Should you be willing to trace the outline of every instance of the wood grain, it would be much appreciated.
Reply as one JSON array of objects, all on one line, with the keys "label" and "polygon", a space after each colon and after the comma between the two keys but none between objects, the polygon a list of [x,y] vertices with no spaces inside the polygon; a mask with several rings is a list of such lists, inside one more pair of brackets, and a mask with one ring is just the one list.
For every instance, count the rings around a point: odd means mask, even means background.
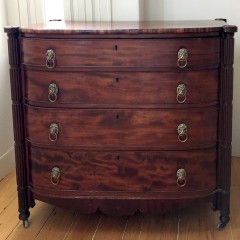
[{"label": "wood grain", "polygon": [[177,233],[178,229],[178,216],[176,212],[175,213],[171,213],[167,215],[157,216],[152,217],[148,216],[145,216],[143,220],[141,231],[140,239],[143,240],[162,240],[166,239],[171,240],[175,240],[176,238]]},{"label": "wood grain", "polygon": [[[56,22],[48,24],[41,24],[29,26],[25,26],[21,28],[22,33],[37,34],[35,33],[42,34],[40,33],[49,34],[73,34],[80,35],[79,37],[84,34],[89,35],[89,33],[101,35],[102,34],[126,34],[131,35],[142,34],[175,33],[209,33],[222,31],[223,28],[227,32],[234,32],[238,30],[236,26],[229,25],[224,21],[219,19],[218,21],[203,20],[199,21],[190,20],[174,21],[128,21],[98,22]],[[11,31],[11,28],[6,27],[5,30],[7,32]]]},{"label": "wood grain", "polygon": [[86,215],[87,216],[82,215],[78,215],[77,219],[75,220],[73,224],[69,230],[65,240],[90,240],[94,239],[94,236],[98,230],[98,227],[102,219],[102,215],[98,213],[94,213],[96,214]]},{"label": "wood grain", "polygon": [[[20,221],[19,221],[17,213],[17,209],[18,201],[17,197],[12,200],[14,201],[9,202],[8,206],[1,212],[0,217],[0,239],[7,239],[7,238],[10,234],[12,230],[13,229],[18,225]],[[7,209],[11,209],[9,211],[5,210]],[[11,222],[11,225],[8,223]]]},{"label": "wood grain", "polygon": [[176,70],[181,68],[177,67],[178,54],[180,48],[186,48],[189,54],[187,66],[196,68],[200,67],[204,67],[208,69],[219,67],[219,58],[220,40],[216,38],[182,39],[166,39],[156,40],[146,39],[142,40],[138,39],[132,40],[122,40],[118,39],[110,40],[83,40],[79,41],[73,40],[65,40],[61,41],[54,39],[49,40],[33,39],[25,38],[21,40],[22,58],[22,62],[27,65],[33,65],[46,66],[46,59],[45,54],[48,49],[53,49],[56,56],[56,66],[59,67],[95,66],[108,68],[112,66],[123,67],[160,67],[164,68],[169,67],[174,67]]},{"label": "wood grain", "polygon": [[0,182],[1,186],[0,191],[0,214],[7,208],[8,204],[9,204],[17,197],[17,193],[16,191],[17,187],[15,186],[16,182],[16,175],[14,171],[12,172],[2,180]]},{"label": "wood grain", "polygon": [[[192,148],[200,148],[201,146],[211,146],[215,145],[217,138],[217,108],[214,106],[206,108],[177,109],[173,109],[141,110],[130,110],[114,109],[106,110],[92,109],[88,110],[76,109],[55,109],[30,107],[26,108],[27,139],[31,142],[54,146],[67,146],[112,147],[117,147],[121,146],[122,149],[142,147],[150,150],[152,146],[156,149],[172,149],[172,150]],[[188,140],[185,142],[179,142],[177,128],[182,123],[186,123],[188,130]],[[59,127],[58,141],[52,143],[49,138],[49,128],[51,123],[57,123]]]},{"label": "wood grain", "polygon": [[[186,102],[182,105],[191,104],[200,104],[204,103],[215,104],[218,100],[217,90],[218,88],[218,70],[210,71],[178,72],[179,73],[169,72],[91,72],[49,72],[29,69],[25,69],[25,99],[32,104],[46,104],[50,107],[60,106],[57,104],[68,104],[79,103],[80,108],[97,104],[99,105],[104,104],[107,106],[125,105],[126,108],[131,104],[136,104],[136,107],[145,107],[152,103],[157,107],[164,107],[165,104],[178,104],[177,99],[177,86],[180,84],[185,84],[187,89]],[[57,95],[57,102],[51,103],[48,98],[49,93],[48,88],[51,83],[56,83],[60,91]]]},{"label": "wood grain", "polygon": [[[29,207],[34,206],[34,198],[65,207],[77,209],[78,204],[87,214],[100,210],[106,214],[119,215],[133,214],[138,210],[143,213],[169,209],[176,203],[177,207],[189,204],[199,198],[216,197],[216,209],[220,210],[222,227],[229,222],[230,203],[231,147],[234,31],[238,29],[219,20],[214,22],[162,22],[113,23],[98,28],[98,23],[63,24],[34,28],[4,28],[8,35],[10,74],[13,105],[13,118],[20,219],[26,222],[29,216]],[[91,71],[94,77],[100,72],[96,93],[83,81],[82,99],[76,90],[68,105],[67,101],[57,105],[51,105],[40,97],[36,102],[22,98],[37,91],[35,84],[39,85],[39,78],[30,88],[25,78],[30,70],[45,71],[45,78],[52,81],[54,74],[48,78],[48,73],[64,73],[72,73],[70,77],[75,78],[78,73],[91,84]],[[41,231],[39,237],[45,239],[56,237],[64,239],[78,217],[70,213],[62,220],[50,218],[50,226],[54,223],[59,227],[56,234],[45,228]],[[181,105],[176,102],[176,74],[183,82],[183,76],[189,74],[186,84],[192,83],[195,100],[185,105]],[[124,73],[128,81],[119,92],[126,98],[118,97],[109,81],[113,77],[112,73]],[[60,166],[61,182],[57,187],[49,187],[52,166]],[[187,170],[187,185],[179,189],[176,183],[177,171],[181,168]],[[56,53],[52,70],[46,66],[46,52],[50,48]],[[201,72],[214,73],[209,90],[206,84],[199,88],[203,79]],[[49,137],[49,126],[54,123],[59,125],[56,142]],[[178,127],[186,123],[188,140],[181,142]],[[26,154],[27,145],[44,149],[45,153],[38,152]],[[212,98],[207,98],[200,103],[198,91],[202,95],[214,93]],[[76,85],[72,80],[69,91],[65,84],[62,90],[71,92]],[[184,60],[178,50],[185,48],[187,53]],[[132,83],[136,72],[139,72],[137,86]],[[157,94],[161,88],[165,90],[159,101]],[[161,73],[163,86],[157,79],[156,73]],[[115,82],[119,86],[122,80],[116,75]],[[79,100],[88,104],[83,110]],[[152,83],[157,82],[155,91]],[[102,86],[109,89],[104,93]],[[128,225],[123,221],[124,230]],[[152,223],[153,229],[159,224]],[[142,93],[138,99],[138,93],[145,89]],[[136,108],[146,101],[146,105]],[[114,238],[120,238],[118,232]],[[107,84],[101,82],[106,78]],[[108,105],[112,98],[114,102]],[[205,159],[203,151],[207,154]]]},{"label": "wood grain", "polygon": [[36,238],[44,225],[45,225],[48,219],[52,217],[53,212],[55,208],[54,206],[38,201],[37,202],[38,207],[34,208],[31,210],[31,214],[30,227],[27,229],[23,228],[22,222],[20,220],[16,227],[11,233],[11,234],[8,238],[8,240],[17,240],[21,239],[28,240],[32,240]]},{"label": "wood grain", "polygon": [[133,240],[140,239],[141,235],[143,222],[144,216],[144,215],[138,212],[137,213],[127,219],[126,225],[124,231],[122,239],[131,240]]},{"label": "wood grain", "polygon": [[218,224],[219,219],[219,215],[217,212],[213,212],[211,208],[212,207],[210,203],[195,202],[195,204],[186,209],[181,209],[179,219],[179,240],[204,240],[202,239],[211,240],[219,240],[232,239],[231,224],[227,225],[224,231],[219,231],[216,227],[217,222]]},{"label": "wood grain", "polygon": [[[46,223],[44,228],[42,228],[37,237],[40,239],[48,240],[59,239],[64,239],[64,238],[69,230],[74,221],[76,220],[77,214],[72,212],[61,209],[55,209],[51,216]],[[53,227],[54,225],[54,229]]]},{"label": "wood grain", "polygon": [[119,240],[123,239],[124,233],[126,227],[127,221],[127,217],[120,217],[117,219],[113,217],[109,216],[103,216],[101,221],[97,229],[97,231],[93,238],[96,240],[110,240],[114,239]]},{"label": "wood grain", "polygon": [[[239,204],[240,189],[237,185],[239,176],[233,173],[231,197],[231,221],[224,230],[220,231],[215,228],[218,222],[219,214],[211,210],[211,204],[198,202],[198,203],[181,210],[179,215],[178,211],[157,217],[152,215],[151,216],[138,213],[126,219],[125,223],[120,217],[109,218],[112,220],[111,229],[116,231],[114,232],[105,228],[97,228],[101,217],[99,214],[93,214],[89,216],[85,216],[76,214],[76,218],[72,218],[71,227],[65,233],[65,240],[86,240],[91,239],[95,240],[94,236],[106,236],[114,240],[113,236],[122,236],[122,240],[142,240],[147,236],[145,239],[160,239],[169,240],[173,239],[186,240],[238,240],[240,237],[240,221],[238,212]],[[16,214],[17,208],[17,201],[14,205],[7,202],[4,215],[0,214],[0,223],[6,222],[5,229],[0,231],[0,240],[17,240],[22,239],[31,240],[35,238],[39,240],[41,231],[45,232],[46,239],[57,240],[64,238],[53,234],[50,232],[58,232],[59,226],[58,222],[62,220],[62,216],[69,216],[69,211],[65,210],[60,214],[60,209],[56,207],[55,216],[52,211],[53,207],[47,204],[43,203],[37,201],[37,205],[31,211],[32,216],[29,229],[23,229],[22,223],[18,221]],[[0,182],[0,192],[5,192],[0,198],[5,202],[9,201],[6,186],[10,189],[15,189],[15,170],[10,175]],[[233,170],[240,167],[240,158],[233,158]],[[101,224],[107,226],[109,219],[102,216]]]},{"label": "wood grain", "polygon": [[[164,191],[181,192],[184,198],[184,192],[215,189],[216,185],[216,166],[216,149],[174,152],[176,151],[158,152],[93,152],[48,150],[40,148],[30,148],[29,154],[30,159],[30,181],[34,189],[38,188],[61,190],[76,190],[80,192],[90,191],[109,191],[130,192],[133,196],[146,191],[150,194],[153,191]],[[185,187],[181,188],[177,185],[176,171],[183,167],[187,173],[187,183]],[[59,167],[61,172],[60,181],[58,185],[52,185],[50,179],[52,168],[55,166]]]}]

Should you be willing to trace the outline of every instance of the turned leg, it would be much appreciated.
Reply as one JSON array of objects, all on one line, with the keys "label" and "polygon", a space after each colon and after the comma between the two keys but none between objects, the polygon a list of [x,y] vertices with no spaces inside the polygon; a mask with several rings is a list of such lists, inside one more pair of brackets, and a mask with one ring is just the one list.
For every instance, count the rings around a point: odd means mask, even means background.
[{"label": "turned leg", "polygon": [[221,212],[220,219],[220,221],[218,225],[217,226],[218,229],[221,230],[225,227],[228,222],[230,221],[229,212],[228,213],[224,212]]},{"label": "turned leg", "polygon": [[24,228],[28,228],[29,227],[29,223],[28,218],[30,216],[30,212],[27,210],[21,211],[23,210],[20,211],[19,209],[20,214],[19,215],[19,219],[22,220]]},{"label": "turned leg", "polygon": [[221,192],[221,202],[220,217],[220,221],[218,225],[217,226],[218,229],[221,230],[223,229],[230,220],[230,192],[223,192],[225,191]]},{"label": "turned leg", "polygon": [[23,221],[23,224],[24,228],[28,228],[29,224],[28,219],[30,215],[28,201],[28,195],[27,188],[25,187],[19,187],[18,185],[18,198],[19,210],[18,208],[19,214],[19,219]]}]

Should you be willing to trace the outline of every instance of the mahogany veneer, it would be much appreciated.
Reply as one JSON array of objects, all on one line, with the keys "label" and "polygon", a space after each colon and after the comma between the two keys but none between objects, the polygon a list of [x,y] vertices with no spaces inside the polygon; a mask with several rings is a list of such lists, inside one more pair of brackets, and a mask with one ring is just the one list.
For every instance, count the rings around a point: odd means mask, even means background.
[{"label": "mahogany veneer", "polygon": [[223,228],[229,220],[232,96],[234,33],[238,29],[220,20],[213,21],[151,22],[75,23],[54,23],[21,28],[15,27],[5,27],[8,36],[10,71],[13,107],[13,116],[20,218],[26,227],[28,226],[29,208],[35,205],[34,200],[37,199],[63,207],[72,208],[88,214],[99,209],[104,213],[118,215],[132,214],[138,210],[147,213],[160,213],[175,207],[183,207],[197,199],[213,200],[215,209],[221,212],[219,228]]}]

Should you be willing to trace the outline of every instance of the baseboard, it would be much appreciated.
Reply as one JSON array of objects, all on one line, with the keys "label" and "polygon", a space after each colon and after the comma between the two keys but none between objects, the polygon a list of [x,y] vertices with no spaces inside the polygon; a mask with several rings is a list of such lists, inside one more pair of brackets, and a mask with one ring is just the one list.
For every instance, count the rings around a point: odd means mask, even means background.
[{"label": "baseboard", "polygon": [[14,148],[10,148],[12,149],[9,149],[9,151],[7,151],[4,155],[0,156],[0,180],[4,178],[7,174],[13,170],[14,170],[15,166],[15,153]]},{"label": "baseboard", "polygon": [[236,157],[240,157],[240,151],[233,151],[232,154],[232,156]]}]

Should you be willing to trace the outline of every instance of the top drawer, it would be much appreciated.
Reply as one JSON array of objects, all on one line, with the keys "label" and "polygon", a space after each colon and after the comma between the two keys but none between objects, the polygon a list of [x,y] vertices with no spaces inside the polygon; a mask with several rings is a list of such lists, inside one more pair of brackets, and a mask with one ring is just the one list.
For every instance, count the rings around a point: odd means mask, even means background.
[{"label": "top drawer", "polygon": [[[53,50],[54,56],[49,60],[47,65],[50,67],[97,66],[102,67],[106,66],[125,67],[170,67],[183,68],[190,68],[194,67],[201,68],[215,68],[219,66],[220,51],[220,40],[217,38],[196,38],[192,39],[188,38],[176,39],[130,39],[126,40],[118,39],[110,39],[76,40],[62,39],[64,40],[50,39],[23,39],[21,40],[22,56],[22,60],[24,64],[46,66],[46,54],[48,50]],[[185,50],[181,53],[179,50]]]}]

